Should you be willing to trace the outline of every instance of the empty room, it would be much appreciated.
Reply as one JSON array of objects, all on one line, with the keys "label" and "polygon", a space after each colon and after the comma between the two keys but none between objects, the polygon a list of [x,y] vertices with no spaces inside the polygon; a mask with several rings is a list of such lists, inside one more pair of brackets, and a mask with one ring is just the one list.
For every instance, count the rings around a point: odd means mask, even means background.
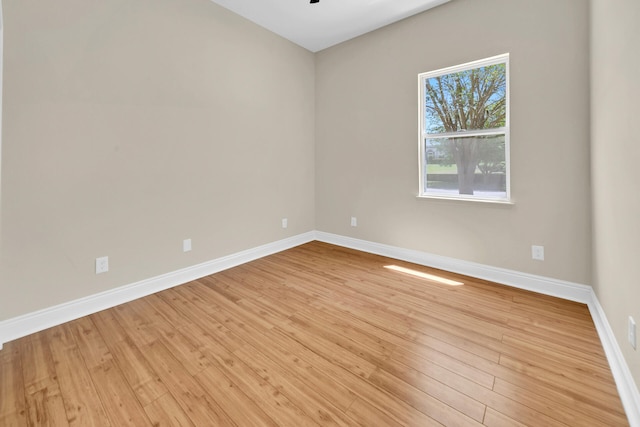
[{"label": "empty room", "polygon": [[640,320],[640,139],[635,132],[640,114],[640,1],[631,0],[0,0],[0,426],[640,426],[640,360],[636,325]]}]

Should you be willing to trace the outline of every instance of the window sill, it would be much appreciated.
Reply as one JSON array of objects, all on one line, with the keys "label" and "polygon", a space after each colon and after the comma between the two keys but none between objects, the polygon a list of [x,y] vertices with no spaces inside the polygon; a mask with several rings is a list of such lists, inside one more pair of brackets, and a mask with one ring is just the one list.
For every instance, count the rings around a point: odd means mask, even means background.
[{"label": "window sill", "polygon": [[512,199],[510,200],[487,199],[455,196],[426,195],[419,195],[415,197],[418,199],[447,200],[468,202],[483,203],[502,205],[515,205],[515,203]]}]

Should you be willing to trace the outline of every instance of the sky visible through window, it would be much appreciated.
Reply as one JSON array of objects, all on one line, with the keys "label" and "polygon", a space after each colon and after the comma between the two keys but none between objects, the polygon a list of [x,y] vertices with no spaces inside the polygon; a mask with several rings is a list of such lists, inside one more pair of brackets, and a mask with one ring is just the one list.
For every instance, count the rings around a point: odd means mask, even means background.
[{"label": "sky visible through window", "polygon": [[507,101],[507,64],[505,60],[473,67],[456,67],[456,72],[425,73],[422,78],[422,131],[421,148],[424,176],[422,187],[422,195],[444,195],[449,194],[480,198],[507,199]]}]

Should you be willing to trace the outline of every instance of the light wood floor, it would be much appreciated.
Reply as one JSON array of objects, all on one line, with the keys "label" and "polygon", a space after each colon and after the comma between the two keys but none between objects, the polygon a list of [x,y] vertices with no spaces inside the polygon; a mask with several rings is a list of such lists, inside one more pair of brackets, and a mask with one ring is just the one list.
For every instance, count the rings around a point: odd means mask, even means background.
[{"label": "light wood floor", "polygon": [[[628,426],[602,347],[586,306],[321,243],[314,242],[11,342],[0,353],[0,425],[113,426],[173,425],[188,426],[435,426]],[[455,287],[384,267],[393,264],[465,283]]]}]

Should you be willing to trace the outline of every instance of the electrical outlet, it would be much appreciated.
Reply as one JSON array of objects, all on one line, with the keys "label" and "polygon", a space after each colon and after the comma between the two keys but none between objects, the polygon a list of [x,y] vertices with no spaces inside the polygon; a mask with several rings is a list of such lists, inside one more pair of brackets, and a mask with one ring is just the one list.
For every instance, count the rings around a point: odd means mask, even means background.
[{"label": "electrical outlet", "polygon": [[282,221],[282,228],[285,229],[288,227],[288,220],[287,218],[283,218]]},{"label": "electrical outlet", "polygon": [[543,261],[544,259],[544,246],[538,246],[534,245],[531,247],[532,253],[532,259],[537,260]]},{"label": "electrical outlet", "polygon": [[634,317],[629,316],[628,321],[628,340],[631,346],[635,349],[636,349],[636,343],[637,345],[636,336],[636,324],[633,318]]},{"label": "electrical outlet", "polygon": [[109,268],[108,257],[107,256],[103,257],[96,258],[95,263],[95,273],[98,274],[108,272]]},{"label": "electrical outlet", "polygon": [[183,241],[183,252],[188,252],[192,250],[192,243],[191,239],[186,239],[184,240]]},{"label": "electrical outlet", "polygon": [[353,227],[357,227],[357,218],[355,217],[351,217],[351,220],[350,225]]}]

